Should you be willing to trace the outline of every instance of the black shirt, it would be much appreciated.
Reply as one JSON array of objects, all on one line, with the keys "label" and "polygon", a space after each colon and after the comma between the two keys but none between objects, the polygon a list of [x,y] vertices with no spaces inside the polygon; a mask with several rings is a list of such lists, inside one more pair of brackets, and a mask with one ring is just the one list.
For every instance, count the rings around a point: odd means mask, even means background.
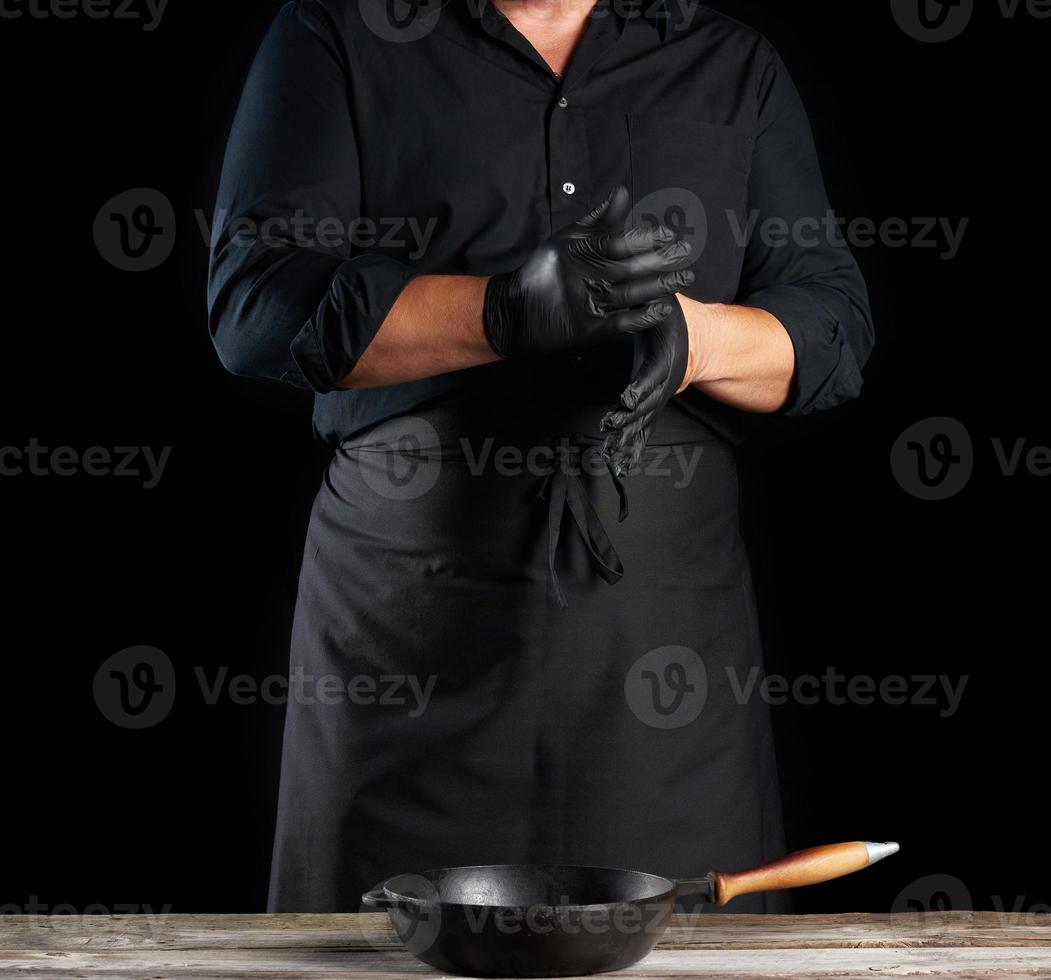
[{"label": "black shirt", "polygon": [[[857,395],[873,336],[865,286],[847,247],[835,231],[805,111],[781,60],[761,34],[690,0],[599,0],[564,78],[557,76],[491,1],[469,0],[390,5],[384,0],[294,0],[280,9],[251,69],[230,136],[216,208],[209,292],[211,333],[224,366],[237,373],[287,382],[316,391],[314,425],[320,438],[333,443],[365,426],[427,403],[488,389],[503,392],[534,379],[573,386],[577,379],[602,375],[614,397],[626,378],[605,370],[620,354],[601,351],[544,368],[504,362],[372,390],[338,390],[408,281],[417,273],[488,275],[514,268],[547,236],[600,202],[615,183],[630,187],[638,220],[663,219],[692,240],[696,280],[685,293],[699,301],[743,304],[768,310],[784,324],[795,346],[797,370],[786,412],[798,414],[830,407]],[[732,432],[735,413],[692,389],[678,398],[683,405]]]}]

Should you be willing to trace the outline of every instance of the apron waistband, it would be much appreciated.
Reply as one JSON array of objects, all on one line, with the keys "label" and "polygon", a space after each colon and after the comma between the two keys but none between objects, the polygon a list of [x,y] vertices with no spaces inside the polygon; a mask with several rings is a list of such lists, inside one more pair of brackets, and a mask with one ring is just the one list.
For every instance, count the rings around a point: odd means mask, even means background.
[{"label": "apron waistband", "polygon": [[[566,509],[584,544],[595,573],[611,586],[622,579],[625,569],[581,478],[586,457],[599,457],[614,486],[619,502],[618,524],[626,520],[630,512],[626,487],[601,452],[604,440],[577,429],[567,432],[566,423],[582,422],[590,429],[593,412],[562,418],[563,427],[560,435],[532,436],[518,432],[484,436],[519,446],[550,448],[545,460],[536,460],[537,474],[542,479],[535,498],[547,504],[547,534],[548,572],[556,603],[563,609],[569,606],[555,564]],[[452,405],[382,422],[340,443],[340,453],[385,452],[426,460],[467,460],[462,441],[471,441],[470,430],[476,435],[493,426],[480,421],[477,415],[456,410]],[[664,429],[674,445],[702,443],[718,437],[695,419],[679,418]],[[642,461],[655,459],[670,442],[651,442],[642,453]]]}]

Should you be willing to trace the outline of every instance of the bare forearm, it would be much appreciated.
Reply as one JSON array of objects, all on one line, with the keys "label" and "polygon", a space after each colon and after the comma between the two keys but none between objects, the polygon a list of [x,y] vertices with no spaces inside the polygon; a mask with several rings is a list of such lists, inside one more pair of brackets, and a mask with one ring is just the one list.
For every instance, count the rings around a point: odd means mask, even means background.
[{"label": "bare forearm", "polygon": [[[499,359],[485,337],[482,314],[487,277],[421,275],[407,285],[355,367],[340,388],[370,388],[410,381],[489,363]],[[690,383],[715,399],[751,412],[773,412],[787,399],[794,370],[794,348],[780,321],[765,311],[746,307],[701,303],[679,295],[690,336],[690,359],[685,386]]]},{"label": "bare forearm", "polygon": [[680,295],[680,300],[690,335],[690,358],[684,388],[690,384],[717,400],[746,411],[768,413],[780,409],[787,399],[795,368],[795,353],[790,337],[777,318],[764,310],[740,306],[701,303]]},{"label": "bare forearm", "polygon": [[482,314],[487,277],[420,275],[411,280],[401,294],[350,374],[341,383],[340,388],[370,388],[416,380],[488,363],[498,359],[484,335]]}]

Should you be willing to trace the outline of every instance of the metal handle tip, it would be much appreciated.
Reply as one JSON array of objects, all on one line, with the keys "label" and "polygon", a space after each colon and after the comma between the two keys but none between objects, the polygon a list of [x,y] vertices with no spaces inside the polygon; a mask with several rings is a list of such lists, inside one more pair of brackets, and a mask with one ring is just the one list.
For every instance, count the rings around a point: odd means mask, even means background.
[{"label": "metal handle tip", "polygon": [[883,859],[897,853],[900,850],[898,842],[864,842],[868,853],[870,865],[874,864]]}]

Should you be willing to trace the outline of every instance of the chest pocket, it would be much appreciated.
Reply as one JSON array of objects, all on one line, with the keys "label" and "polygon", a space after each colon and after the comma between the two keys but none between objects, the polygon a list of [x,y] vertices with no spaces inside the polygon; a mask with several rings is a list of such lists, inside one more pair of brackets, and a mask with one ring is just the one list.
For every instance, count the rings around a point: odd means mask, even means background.
[{"label": "chest pocket", "polygon": [[744,240],[747,230],[747,181],[751,162],[752,138],[736,127],[660,114],[628,115],[631,185],[635,221],[649,223],[662,222],[691,241],[695,281],[686,293],[700,301],[729,302],[736,296],[744,253]]}]

